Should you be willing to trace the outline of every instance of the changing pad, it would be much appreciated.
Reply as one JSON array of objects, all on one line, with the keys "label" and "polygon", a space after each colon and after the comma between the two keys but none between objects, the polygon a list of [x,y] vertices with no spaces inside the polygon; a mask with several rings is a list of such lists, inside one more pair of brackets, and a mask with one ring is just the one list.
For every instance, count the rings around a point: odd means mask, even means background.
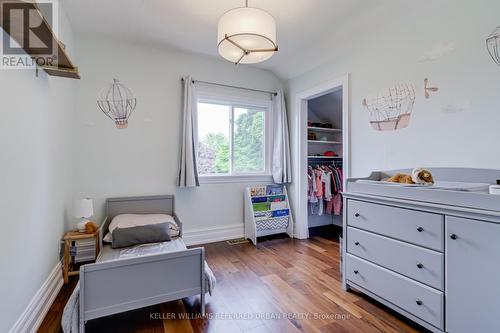
[{"label": "changing pad", "polygon": [[448,190],[455,191],[478,192],[489,192],[489,184],[485,183],[473,183],[463,182],[441,181],[437,181],[433,184],[414,184],[396,183],[384,181],[380,181],[364,179],[360,179],[355,182],[361,183],[380,184],[393,186],[408,187],[415,187],[425,189],[431,189]]}]

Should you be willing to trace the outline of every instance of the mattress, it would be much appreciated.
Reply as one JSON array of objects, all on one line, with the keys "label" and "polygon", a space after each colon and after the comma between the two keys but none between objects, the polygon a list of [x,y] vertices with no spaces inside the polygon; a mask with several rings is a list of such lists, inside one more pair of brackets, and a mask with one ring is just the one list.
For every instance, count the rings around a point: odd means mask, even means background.
[{"label": "mattress", "polygon": [[186,245],[181,237],[177,237],[169,241],[159,243],[143,244],[130,247],[113,249],[110,244],[103,245],[103,246],[96,261],[98,262],[102,262],[140,256],[158,254],[179,251],[187,249]]},{"label": "mattress", "polygon": [[[118,260],[135,257],[140,257],[150,255],[154,255],[185,250],[187,249],[186,245],[181,237],[177,237],[169,241],[159,243],[143,244],[130,247],[114,249],[109,244],[103,245],[96,262],[105,262],[114,260]],[[205,290],[209,292],[211,295],[216,283],[216,278],[212,271],[206,262],[204,263],[205,270]]]}]

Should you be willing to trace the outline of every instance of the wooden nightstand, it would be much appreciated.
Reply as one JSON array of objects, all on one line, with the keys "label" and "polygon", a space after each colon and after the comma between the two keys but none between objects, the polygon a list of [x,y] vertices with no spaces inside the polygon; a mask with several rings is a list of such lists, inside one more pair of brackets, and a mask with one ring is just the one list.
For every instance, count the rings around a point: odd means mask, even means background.
[{"label": "wooden nightstand", "polygon": [[64,242],[64,250],[63,271],[64,283],[68,283],[70,275],[79,275],[79,270],[73,270],[74,260],[74,256],[70,252],[72,245],[73,241],[79,241],[89,239],[95,239],[95,257],[97,258],[99,251],[99,230],[91,234],[83,233],[76,231],[68,231],[63,238]]}]

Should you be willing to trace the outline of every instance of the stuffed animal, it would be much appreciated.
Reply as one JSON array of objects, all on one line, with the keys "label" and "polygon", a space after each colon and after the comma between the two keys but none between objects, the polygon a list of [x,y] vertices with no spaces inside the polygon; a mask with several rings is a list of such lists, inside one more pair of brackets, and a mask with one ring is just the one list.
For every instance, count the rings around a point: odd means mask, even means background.
[{"label": "stuffed animal", "polygon": [[414,184],[411,175],[400,173],[398,173],[387,179],[384,179],[384,181],[396,183],[410,184]]},{"label": "stuffed animal", "polygon": [[85,224],[85,233],[89,234],[93,234],[94,233],[98,230],[98,226],[94,222],[90,221]]},{"label": "stuffed animal", "polygon": [[385,181],[397,183],[412,184],[434,184],[434,180],[432,175],[430,171],[422,168],[414,168],[411,175],[400,173],[398,173],[387,179]]}]

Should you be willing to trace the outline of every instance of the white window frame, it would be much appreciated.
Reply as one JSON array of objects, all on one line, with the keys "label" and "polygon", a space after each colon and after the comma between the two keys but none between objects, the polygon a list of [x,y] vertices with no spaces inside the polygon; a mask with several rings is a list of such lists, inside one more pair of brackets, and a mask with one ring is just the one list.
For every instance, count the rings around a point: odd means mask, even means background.
[{"label": "white window frame", "polygon": [[[244,98],[211,93],[198,93],[196,103],[209,103],[230,106],[230,157],[229,174],[199,175],[199,180],[201,184],[223,183],[229,183],[268,182],[272,181],[271,165],[272,149],[273,145],[272,138],[272,129],[273,109],[271,99],[267,100],[263,100],[250,98]],[[252,108],[263,109],[265,113],[264,135],[265,137],[265,168],[264,172],[258,172],[236,173],[232,170],[234,163],[234,154],[232,145],[234,141],[234,109],[239,107],[244,108]],[[195,136],[198,137],[198,132]],[[195,144],[198,146],[198,142]]]}]

